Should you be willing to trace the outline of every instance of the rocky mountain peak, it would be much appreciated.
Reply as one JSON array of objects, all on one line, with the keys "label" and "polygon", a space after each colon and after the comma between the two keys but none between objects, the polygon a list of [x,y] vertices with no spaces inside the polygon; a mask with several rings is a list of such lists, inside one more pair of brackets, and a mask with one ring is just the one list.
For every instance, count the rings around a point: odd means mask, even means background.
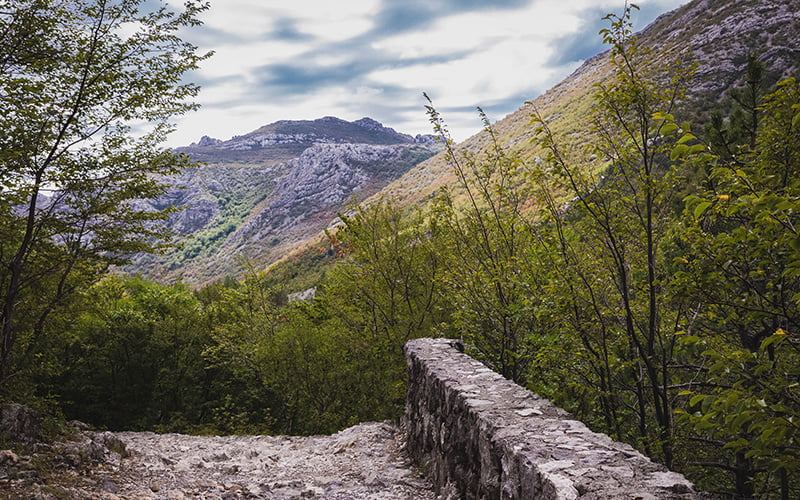
[{"label": "rocky mountain peak", "polygon": [[200,140],[196,143],[192,143],[189,147],[203,147],[214,146],[218,144],[222,143],[222,140],[210,137],[206,135],[203,135]]},{"label": "rocky mountain peak", "polygon": [[357,124],[365,128],[372,130],[382,130],[386,128],[379,122],[368,117],[363,118],[355,121],[353,123]]},{"label": "rocky mountain peak", "polygon": [[268,140],[290,141],[311,144],[349,143],[381,144],[385,145],[414,142],[413,136],[399,133],[370,118],[363,118],[352,123],[336,117],[327,116],[316,120],[283,120],[262,127],[238,139],[261,141]]},{"label": "rocky mountain peak", "polygon": [[238,272],[237,259],[243,256],[254,262],[269,264],[284,255],[288,248],[317,234],[331,222],[350,199],[368,197],[441,149],[432,136],[402,134],[368,117],[351,122],[330,116],[312,120],[287,120],[277,121],[246,134],[223,141],[205,136],[198,142],[180,150],[206,165],[182,173],[174,179],[176,187],[151,204],[159,208],[182,206],[186,208],[170,216],[169,224],[172,229],[185,236],[184,245],[163,256],[142,256],[130,271],[165,276],[171,273],[180,274],[186,282],[200,282]]}]

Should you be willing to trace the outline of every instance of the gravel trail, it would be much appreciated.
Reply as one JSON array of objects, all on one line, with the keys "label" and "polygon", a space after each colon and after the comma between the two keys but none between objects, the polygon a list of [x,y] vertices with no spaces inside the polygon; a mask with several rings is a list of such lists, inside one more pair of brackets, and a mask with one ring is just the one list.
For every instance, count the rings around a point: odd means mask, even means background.
[{"label": "gravel trail", "polygon": [[32,489],[26,489],[31,498],[44,500],[52,498],[117,499],[276,499],[315,499],[432,500],[436,498],[429,483],[401,451],[402,435],[395,426],[385,422],[360,424],[330,436],[195,436],[133,432],[103,433],[117,438],[125,444],[128,456],[123,457],[111,452],[104,464],[61,484],[43,483],[30,485]]}]

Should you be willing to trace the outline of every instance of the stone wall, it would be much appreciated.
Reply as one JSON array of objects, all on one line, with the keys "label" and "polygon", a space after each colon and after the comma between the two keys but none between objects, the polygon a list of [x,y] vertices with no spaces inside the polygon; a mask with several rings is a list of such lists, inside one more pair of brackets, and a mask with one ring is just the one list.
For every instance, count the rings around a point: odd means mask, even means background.
[{"label": "stone wall", "polygon": [[695,492],[691,483],[682,476],[654,463],[628,445],[612,441],[607,435],[592,432],[585,425],[551,403],[506,379],[460,351],[454,341],[443,339],[417,339],[407,343],[404,349],[408,360],[409,385],[404,422],[408,435],[408,451],[434,483],[441,497],[455,499],[582,499],[704,499],[709,497]]}]

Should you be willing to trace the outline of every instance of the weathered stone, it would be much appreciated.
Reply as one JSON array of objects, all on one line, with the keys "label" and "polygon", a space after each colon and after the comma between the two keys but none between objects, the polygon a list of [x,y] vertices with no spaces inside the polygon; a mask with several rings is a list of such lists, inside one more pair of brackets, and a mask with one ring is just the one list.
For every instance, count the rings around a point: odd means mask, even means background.
[{"label": "weathered stone", "polygon": [[90,426],[87,424],[78,420],[71,420],[66,424],[76,430],[81,431],[86,431],[90,430]]},{"label": "weathered stone", "polygon": [[0,466],[4,466],[15,465],[19,463],[19,459],[18,455],[11,450],[0,450]]},{"label": "weathered stone", "polygon": [[31,444],[40,439],[42,419],[41,415],[28,407],[20,404],[11,403],[0,406],[0,435],[4,435],[9,440],[23,444]]},{"label": "weathered stone", "polygon": [[119,493],[120,489],[119,485],[113,480],[109,478],[105,478],[100,481],[99,488],[102,491],[110,493]]},{"label": "weathered stone", "polygon": [[628,445],[615,442],[605,435],[592,432],[587,427],[553,404],[505,379],[463,353],[447,339],[417,339],[407,343],[405,347],[408,363],[409,387],[403,424],[407,433],[407,451],[422,465],[442,498],[481,499],[507,499],[578,500],[624,498],[693,500],[710,497],[695,491],[691,483],[682,476],[652,462]]}]

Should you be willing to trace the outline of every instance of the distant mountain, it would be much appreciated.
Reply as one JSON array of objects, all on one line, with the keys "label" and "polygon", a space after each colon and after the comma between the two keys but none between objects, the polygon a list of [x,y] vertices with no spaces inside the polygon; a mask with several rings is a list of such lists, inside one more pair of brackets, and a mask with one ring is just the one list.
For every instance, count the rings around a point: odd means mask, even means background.
[{"label": "distant mountain", "polygon": [[168,281],[180,278],[189,283],[199,284],[242,272],[246,263],[262,267],[282,257],[297,244],[317,235],[333,221],[349,200],[366,198],[440,150],[432,136],[401,134],[368,117],[351,122],[332,117],[325,117],[314,121],[279,121],[262,127],[250,133],[223,141],[205,136],[190,146],[176,149],[206,165],[185,171],[175,179],[175,187],[159,199],[148,203],[153,208],[184,207],[171,216],[167,225],[185,237],[182,245],[164,255],[140,255],[126,270]]},{"label": "distant mountain", "polygon": [[219,162],[266,163],[275,164],[297,157],[303,151],[314,144],[341,144],[350,143],[380,145],[405,144],[428,141],[424,136],[415,137],[397,132],[368,117],[351,122],[329,116],[315,120],[282,120],[261,127],[249,133],[223,141],[205,136],[197,143],[175,150],[187,153],[195,160],[206,162]]}]

